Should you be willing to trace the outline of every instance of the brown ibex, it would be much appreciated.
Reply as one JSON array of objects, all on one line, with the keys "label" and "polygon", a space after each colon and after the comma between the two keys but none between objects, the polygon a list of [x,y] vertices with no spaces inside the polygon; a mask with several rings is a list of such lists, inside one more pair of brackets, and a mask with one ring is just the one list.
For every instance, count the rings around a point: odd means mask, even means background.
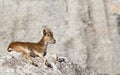
[{"label": "brown ibex", "polygon": [[47,44],[48,46],[49,42],[51,44],[55,44],[56,42],[55,38],[54,40],[53,32],[51,31],[52,30],[46,27],[43,29],[43,36],[39,42],[38,43],[26,42],[11,42],[9,45],[7,51],[8,49],[8,52],[14,51],[19,52],[21,52],[24,57],[25,57],[27,61],[31,63],[31,64],[36,66],[38,65],[34,63],[30,56],[37,56],[41,57],[44,61],[45,63],[47,61],[44,56],[46,55]]}]

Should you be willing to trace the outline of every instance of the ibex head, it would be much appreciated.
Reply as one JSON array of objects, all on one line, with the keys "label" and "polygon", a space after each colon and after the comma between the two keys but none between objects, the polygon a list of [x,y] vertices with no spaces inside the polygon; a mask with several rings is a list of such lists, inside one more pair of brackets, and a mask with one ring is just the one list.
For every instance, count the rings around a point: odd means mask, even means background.
[{"label": "ibex head", "polygon": [[44,38],[46,42],[46,43],[55,44],[56,42],[55,38],[54,37],[53,33],[50,28],[44,27],[43,32]]}]

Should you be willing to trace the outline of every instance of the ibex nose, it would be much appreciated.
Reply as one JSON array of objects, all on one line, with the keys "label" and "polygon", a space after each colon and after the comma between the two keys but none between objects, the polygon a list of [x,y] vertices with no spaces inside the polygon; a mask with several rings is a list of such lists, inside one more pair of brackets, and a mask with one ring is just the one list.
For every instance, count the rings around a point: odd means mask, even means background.
[{"label": "ibex nose", "polygon": [[56,43],[56,40],[54,40],[54,43]]}]

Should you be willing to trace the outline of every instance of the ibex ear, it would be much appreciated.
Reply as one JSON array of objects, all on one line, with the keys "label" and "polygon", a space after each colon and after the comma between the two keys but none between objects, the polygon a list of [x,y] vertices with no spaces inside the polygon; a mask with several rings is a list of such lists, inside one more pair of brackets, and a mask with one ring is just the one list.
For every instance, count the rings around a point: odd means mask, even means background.
[{"label": "ibex ear", "polygon": [[46,35],[46,31],[47,30],[43,29],[43,35]]}]

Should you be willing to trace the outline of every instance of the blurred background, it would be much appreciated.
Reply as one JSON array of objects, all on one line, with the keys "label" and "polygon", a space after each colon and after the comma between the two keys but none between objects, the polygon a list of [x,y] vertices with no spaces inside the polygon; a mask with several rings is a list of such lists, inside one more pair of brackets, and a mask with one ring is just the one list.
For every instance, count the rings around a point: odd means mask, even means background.
[{"label": "blurred background", "polygon": [[108,74],[112,75],[119,74],[120,72],[120,0],[0,0],[0,57],[7,55],[7,48],[9,43],[13,41],[30,42],[38,42],[42,36],[42,30],[43,30],[42,26],[47,26],[51,28],[54,34],[54,36],[57,42],[53,45],[49,45],[47,50],[49,55],[50,54],[54,54],[64,56],[68,58],[75,63],[79,64],[83,69],[87,68],[91,71],[94,71],[103,74]]}]

